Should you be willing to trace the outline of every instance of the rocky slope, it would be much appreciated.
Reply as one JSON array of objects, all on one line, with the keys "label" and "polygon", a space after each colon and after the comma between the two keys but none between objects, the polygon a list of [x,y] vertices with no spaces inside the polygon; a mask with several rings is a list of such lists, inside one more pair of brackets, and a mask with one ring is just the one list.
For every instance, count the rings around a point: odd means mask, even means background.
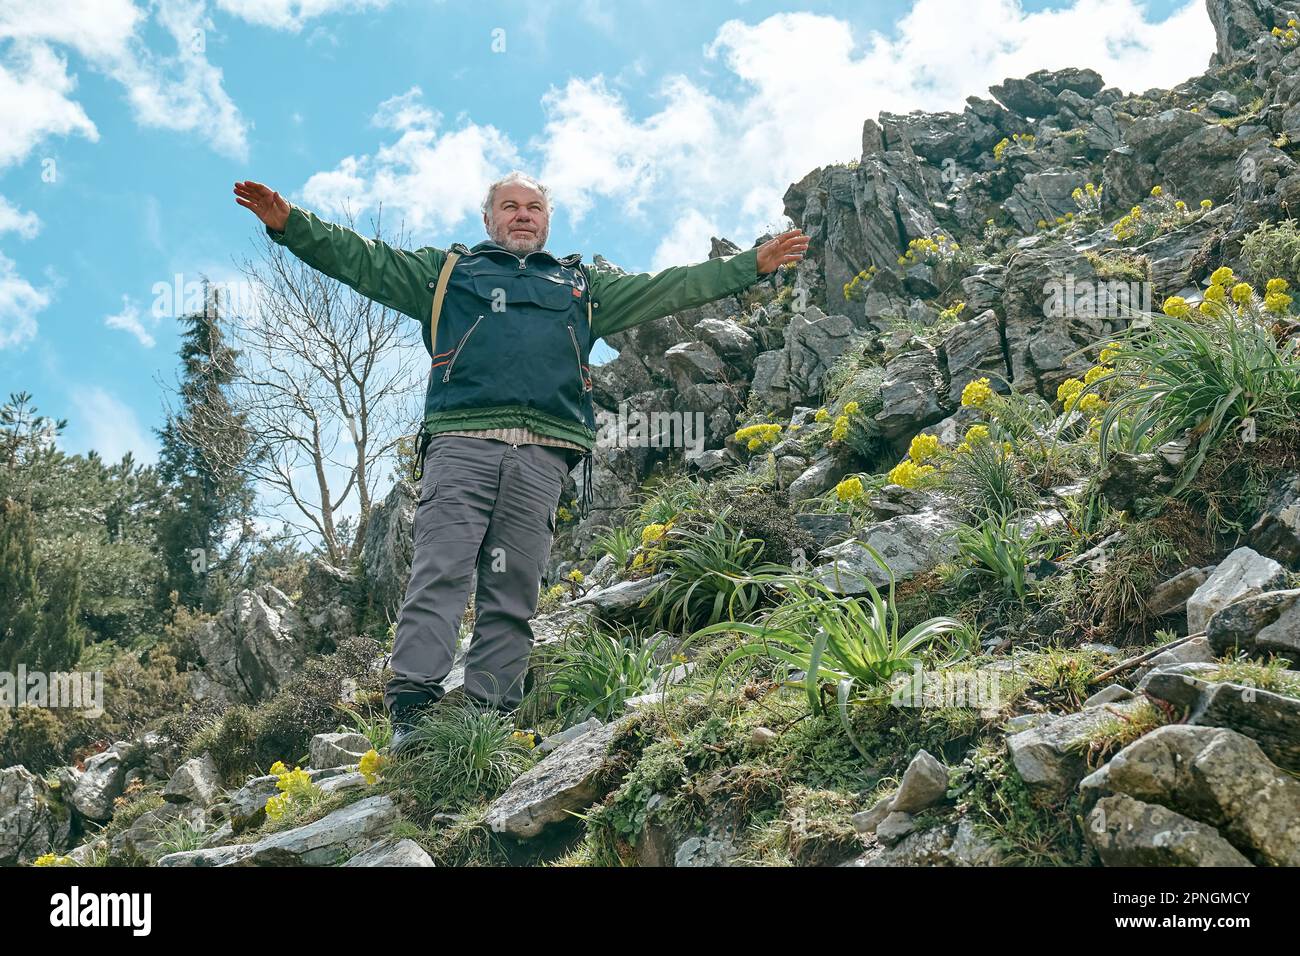
[{"label": "rocky slope", "polygon": [[[995,620],[966,675],[1001,680],[1001,697],[983,708],[945,706],[857,715],[852,746],[838,720],[758,675],[714,695],[705,653],[610,714],[560,726],[480,805],[430,814],[428,803],[375,769],[369,725],[311,725],[304,770],[233,779],[220,732],[178,743],[156,729],[41,777],[18,765],[0,771],[0,862],[147,863],[161,865],[427,865],[462,862],[714,864],[993,865],[1021,862],[1238,866],[1300,864],[1300,453],[1291,434],[1270,448],[1271,484],[1234,535],[1186,533],[1205,545],[1159,567],[1159,581],[1140,595],[1145,629],[1116,628],[1107,608],[1073,630],[1044,602],[1011,621]],[[1053,402],[1098,363],[1098,345],[1169,301],[1200,302],[1224,265],[1248,274],[1242,242],[1262,224],[1284,219],[1300,192],[1300,53],[1284,7],[1261,0],[1207,0],[1219,43],[1208,70],[1173,89],[1126,95],[1089,70],[1063,70],[1004,80],[959,113],[887,115],[865,121],[859,161],[813,170],[785,194],[787,215],[814,238],[806,262],[747,294],[613,336],[619,358],[593,372],[601,407],[701,411],[705,451],[695,459],[654,443],[602,442],[596,459],[593,515],[582,522],[562,511],[538,633],[540,660],[582,621],[636,622],[670,573],[639,568],[589,548],[602,530],[623,523],[648,477],[685,472],[711,484],[743,476],[783,501],[815,575],[841,593],[868,593],[866,584],[840,584],[837,569],[887,584],[866,546],[884,556],[910,600],[935,602],[934,574],[954,560],[958,507],[943,491],[876,481],[863,508],[834,507],[845,476],[879,474],[900,463],[923,432],[955,447],[978,413],[964,398],[972,382]],[[413,491],[399,483],[371,519],[361,565],[346,571],[315,562],[296,601],[268,585],[242,593],[224,613],[195,631],[194,699],[256,715],[282,707],[306,661],[348,644],[362,620],[392,620],[409,570]],[[1081,488],[1089,482],[1118,513],[1166,512],[1197,524],[1169,502],[1185,445],[1114,458],[1096,475],[1069,473],[1037,490],[1028,520],[1044,527],[1079,523]],[[1133,523],[1054,560],[1048,570],[1107,579],[1142,529]],[[327,703],[361,708],[385,664],[379,645],[351,650],[359,663],[329,686]],[[819,422],[853,416],[860,441],[810,440]],[[313,796],[299,818],[274,810],[294,785]],[[754,447],[736,432],[752,425],[774,426],[778,439]],[[737,251],[716,240],[711,256]],[[1280,337],[1296,323],[1279,316]]]}]

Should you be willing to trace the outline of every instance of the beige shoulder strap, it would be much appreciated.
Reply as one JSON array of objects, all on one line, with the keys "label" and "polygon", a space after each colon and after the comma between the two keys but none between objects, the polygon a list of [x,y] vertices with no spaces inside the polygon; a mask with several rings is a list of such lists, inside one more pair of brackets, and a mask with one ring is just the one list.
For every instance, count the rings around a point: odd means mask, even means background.
[{"label": "beige shoulder strap", "polygon": [[448,252],[446,256],[438,278],[433,299],[430,318],[429,331],[430,352],[433,353],[436,348],[436,333],[447,286],[453,267],[460,257],[458,253]]}]

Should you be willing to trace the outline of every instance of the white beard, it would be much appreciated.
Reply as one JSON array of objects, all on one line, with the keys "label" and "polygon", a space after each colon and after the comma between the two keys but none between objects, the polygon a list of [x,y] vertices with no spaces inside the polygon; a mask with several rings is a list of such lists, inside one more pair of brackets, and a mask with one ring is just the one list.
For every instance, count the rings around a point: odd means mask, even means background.
[{"label": "white beard", "polygon": [[512,238],[508,230],[504,228],[495,234],[490,233],[491,239],[512,253],[520,256],[543,249],[549,233],[549,229],[538,234],[531,240]]}]

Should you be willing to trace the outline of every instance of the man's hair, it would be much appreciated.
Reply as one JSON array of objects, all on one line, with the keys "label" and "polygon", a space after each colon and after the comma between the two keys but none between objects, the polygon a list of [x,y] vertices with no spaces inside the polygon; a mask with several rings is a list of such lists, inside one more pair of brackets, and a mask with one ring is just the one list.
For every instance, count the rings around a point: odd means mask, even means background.
[{"label": "man's hair", "polygon": [[495,193],[502,186],[517,183],[527,186],[541,193],[546,206],[548,218],[550,218],[553,208],[550,190],[534,178],[518,170],[514,170],[508,174],[490,185],[482,205],[482,212],[485,217],[490,219],[490,213],[493,207]]}]

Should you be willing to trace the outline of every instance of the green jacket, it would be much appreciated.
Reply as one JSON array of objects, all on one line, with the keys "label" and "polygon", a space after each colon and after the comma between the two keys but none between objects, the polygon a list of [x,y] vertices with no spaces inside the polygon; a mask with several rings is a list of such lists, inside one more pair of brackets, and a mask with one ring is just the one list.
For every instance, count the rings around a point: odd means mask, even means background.
[{"label": "green jacket", "polygon": [[[325,221],[294,204],[283,232],[266,228],[270,238],[319,271],[350,286],[360,294],[428,325],[434,288],[447,251],[429,246],[410,251],[365,238],[345,227]],[[741,253],[688,266],[671,267],[660,272],[623,275],[591,271],[592,340],[742,291],[759,280],[756,247]],[[594,442],[584,426],[518,404],[486,408],[468,408],[427,416],[425,432],[521,427],[590,447]]]}]

